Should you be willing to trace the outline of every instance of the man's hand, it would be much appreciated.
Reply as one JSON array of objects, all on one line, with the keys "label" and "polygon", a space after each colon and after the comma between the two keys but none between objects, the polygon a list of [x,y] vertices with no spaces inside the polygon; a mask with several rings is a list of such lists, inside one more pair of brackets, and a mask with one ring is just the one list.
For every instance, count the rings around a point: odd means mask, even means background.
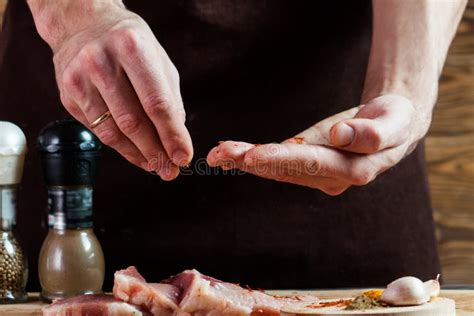
[{"label": "man's hand", "polygon": [[211,150],[207,159],[210,166],[219,166],[225,169],[238,168],[252,174],[266,178],[315,188],[331,195],[340,194],[353,185],[364,185],[374,180],[376,176],[393,166],[409,153],[423,136],[430,121],[422,123],[416,119],[414,107],[408,99],[397,95],[385,95],[375,98],[363,105],[338,114],[322,121],[292,138],[279,144],[256,145],[240,142],[226,141]]},{"label": "man's hand", "polygon": [[393,166],[414,149],[417,143],[428,131],[437,94],[439,76],[450,44],[466,4],[466,0],[440,1],[421,0],[417,1],[373,0],[373,28],[372,43],[364,90],[361,98],[363,105],[338,114],[323,121],[282,144],[255,145],[239,142],[225,142],[209,152],[208,163],[212,166],[220,166],[225,169],[237,168],[262,177],[312,187],[333,195],[339,194],[352,185],[364,185],[372,181],[377,175]]},{"label": "man's hand", "polygon": [[179,166],[188,164],[192,158],[193,152],[191,139],[185,124],[185,113],[180,92],[178,72],[146,23],[137,15],[125,9],[121,1],[77,0],[45,1],[29,0],[37,28],[41,36],[53,48],[56,77],[62,102],[71,115],[87,126],[109,110],[113,116],[92,130],[103,142],[112,147],[132,163],[148,171],[155,171],[165,180],[175,179],[179,172]]}]

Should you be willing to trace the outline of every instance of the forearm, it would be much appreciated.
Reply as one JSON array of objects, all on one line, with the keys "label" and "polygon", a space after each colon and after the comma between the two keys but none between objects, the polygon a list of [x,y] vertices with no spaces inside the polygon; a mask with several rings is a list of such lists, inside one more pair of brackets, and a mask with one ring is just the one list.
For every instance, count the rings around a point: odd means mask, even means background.
[{"label": "forearm", "polygon": [[83,29],[87,28],[89,24],[100,16],[106,16],[111,7],[115,7],[122,10],[124,7],[122,0],[27,0],[28,4],[32,13],[38,32],[43,39],[55,50],[59,43],[71,36],[71,34],[79,32]]},{"label": "forearm", "polygon": [[366,102],[379,95],[391,93],[399,94],[412,100],[420,119],[429,123],[423,129],[427,130],[431,117],[431,113],[437,97],[438,81],[446,56],[450,44],[455,33],[466,4],[466,0],[415,0],[411,1],[389,0],[373,0],[373,29],[372,44],[362,102]]}]

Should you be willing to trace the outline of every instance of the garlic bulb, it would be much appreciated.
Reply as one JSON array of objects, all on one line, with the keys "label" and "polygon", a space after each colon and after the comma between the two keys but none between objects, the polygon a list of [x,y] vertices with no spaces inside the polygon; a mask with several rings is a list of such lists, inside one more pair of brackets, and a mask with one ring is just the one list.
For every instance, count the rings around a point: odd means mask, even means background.
[{"label": "garlic bulb", "polygon": [[427,291],[423,282],[419,279],[415,277],[407,276],[398,279],[390,283],[384,291],[381,296],[380,300],[389,304],[397,306],[404,305],[420,305],[429,301],[430,297]]},{"label": "garlic bulb", "polygon": [[439,280],[440,274],[438,274],[436,278],[437,279],[427,281],[425,282],[424,283],[425,290],[427,293],[431,298],[439,296],[440,290],[440,285]]}]

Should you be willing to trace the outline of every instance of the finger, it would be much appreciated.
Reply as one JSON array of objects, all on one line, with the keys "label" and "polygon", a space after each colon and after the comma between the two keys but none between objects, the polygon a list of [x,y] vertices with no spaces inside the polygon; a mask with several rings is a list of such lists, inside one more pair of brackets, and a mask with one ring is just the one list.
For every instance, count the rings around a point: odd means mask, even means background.
[{"label": "finger", "polygon": [[289,183],[309,187],[314,189],[318,189],[329,195],[335,196],[341,194],[350,187],[350,184],[338,179],[309,175],[300,173],[299,171],[279,166],[274,166],[274,168],[264,168],[260,167],[243,167],[242,170],[254,175],[264,178],[281,182]]},{"label": "finger", "polygon": [[[158,132],[165,149],[170,158],[178,165],[186,165],[192,160],[193,152],[191,138],[187,129],[184,124],[184,109],[179,92],[174,92],[176,89],[176,83],[171,84],[167,81],[179,81],[178,72],[174,70],[172,77],[166,76],[163,65],[171,63],[166,54],[157,41],[154,46],[160,49],[142,49],[141,45],[134,35],[129,32],[123,35],[122,41],[118,43],[120,46],[120,50],[125,53],[120,54],[120,61],[137,94],[143,108]],[[168,65],[167,68],[172,67]]]},{"label": "finger", "polygon": [[243,163],[244,158],[247,151],[256,146],[249,143],[242,142],[226,141],[220,144],[212,149],[207,156],[207,160],[208,164],[212,167],[220,166],[226,169],[241,168]]},{"label": "finger", "polygon": [[[59,77],[58,84],[61,92],[60,96],[63,103],[67,110],[77,119],[87,127],[100,116],[106,112],[108,108],[96,89],[92,84],[81,75],[82,71],[82,65],[80,60],[76,58],[75,62],[71,62]],[[130,162],[143,169],[150,171],[148,167],[148,163],[135,145],[122,134],[115,123],[111,118],[106,121],[93,131],[103,143],[113,148],[117,151]]]},{"label": "finger", "polygon": [[350,109],[343,112],[338,113],[319,122],[307,129],[291,138],[284,141],[283,143],[302,143],[316,145],[331,145],[330,141],[329,132],[332,126],[336,123],[341,121],[341,120],[353,118],[356,114],[359,111],[360,107],[355,107]]},{"label": "finger", "polygon": [[362,155],[343,151],[325,146],[313,145],[285,144],[271,144],[269,145],[263,145],[249,150],[246,154],[244,160],[244,165],[260,168],[266,168],[285,167],[289,169],[298,170],[303,174],[333,178],[355,185],[364,185],[374,180],[381,169],[394,165],[392,159],[399,159],[399,157],[391,153],[392,149],[388,149],[378,153],[370,155]]},{"label": "finger", "polygon": [[[133,164],[145,170],[149,171],[147,161],[133,143],[121,133],[112,118],[109,118],[93,130],[92,131],[101,141],[103,143],[113,148],[126,159]],[[103,114],[108,110],[104,102],[96,90],[96,92],[90,94],[88,100],[82,100],[82,104],[70,97],[65,97],[63,103],[68,111],[85,126],[89,128],[90,124]]]},{"label": "finger", "polygon": [[285,166],[290,169],[300,169],[304,174],[313,175],[335,178],[344,178],[350,169],[350,162],[348,158],[354,154],[347,153],[322,146],[314,145],[306,145],[287,143],[285,144],[269,144],[256,147],[247,151],[244,160],[245,165],[254,167],[272,165],[280,167]]},{"label": "finger", "polygon": [[208,156],[208,161],[209,165],[223,167],[224,169],[237,168],[254,175],[268,179],[300,185],[318,189],[330,195],[335,195],[340,194],[346,190],[350,185],[342,180],[331,178],[323,177],[305,173],[307,170],[300,168],[301,164],[283,163],[280,164],[276,163],[258,164],[254,166],[249,166],[244,164],[244,160],[248,151],[254,148],[259,147],[249,143],[230,141],[225,141],[211,150]]},{"label": "finger", "polygon": [[169,163],[169,158],[162,145],[157,133],[152,124],[143,110],[129,81],[121,68],[113,65],[109,60],[102,49],[97,49],[91,53],[93,57],[86,65],[91,81],[97,88],[112,114],[117,126],[127,138],[131,140],[140,151],[148,162],[149,169],[157,172],[163,180],[170,180],[175,179],[179,172],[179,168]]},{"label": "finger", "polygon": [[345,150],[360,153],[374,153],[384,149],[400,145],[407,141],[411,122],[414,112],[414,108],[409,100],[398,96],[393,98],[389,96],[384,96],[383,99],[377,98],[366,104],[357,114],[354,119],[345,120],[336,124],[331,128],[330,135],[330,139],[332,144]]}]

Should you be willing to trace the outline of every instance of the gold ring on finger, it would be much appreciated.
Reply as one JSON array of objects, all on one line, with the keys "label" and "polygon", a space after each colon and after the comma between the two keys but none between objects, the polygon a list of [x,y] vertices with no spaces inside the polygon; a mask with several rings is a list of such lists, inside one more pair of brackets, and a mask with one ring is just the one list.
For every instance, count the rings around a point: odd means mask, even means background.
[{"label": "gold ring on finger", "polygon": [[106,112],[100,116],[90,124],[90,128],[93,129],[95,128],[104,122],[112,116],[111,112],[109,111]]}]

